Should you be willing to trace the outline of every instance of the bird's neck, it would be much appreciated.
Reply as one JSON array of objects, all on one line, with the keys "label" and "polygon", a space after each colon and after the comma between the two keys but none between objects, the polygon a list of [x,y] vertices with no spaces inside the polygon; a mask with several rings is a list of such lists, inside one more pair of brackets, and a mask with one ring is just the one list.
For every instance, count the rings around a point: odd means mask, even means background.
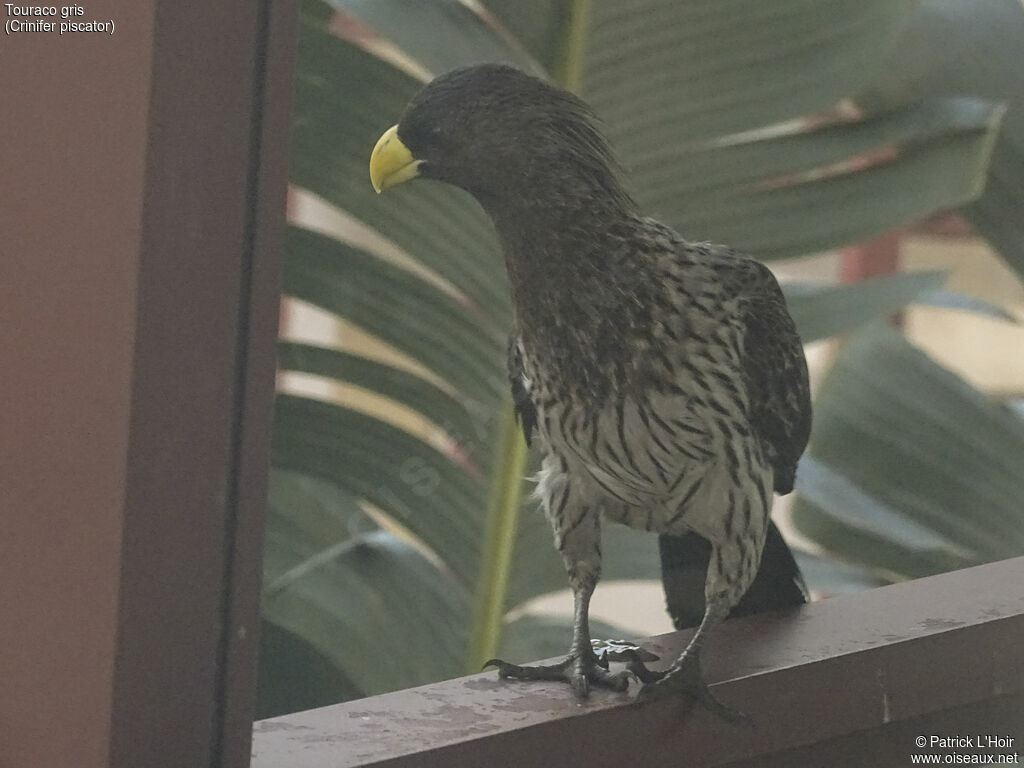
[{"label": "bird's neck", "polygon": [[609,322],[629,322],[628,313],[637,306],[632,297],[639,279],[643,280],[644,265],[636,263],[638,252],[636,243],[644,237],[645,223],[630,199],[604,194],[589,197],[571,196],[537,196],[501,205],[499,210],[489,210],[501,240],[508,269],[517,326],[525,342],[539,351],[563,357],[584,357],[597,339],[608,334]]},{"label": "bird's neck", "polygon": [[[547,285],[557,289],[570,286],[563,283],[552,283],[557,279],[588,282],[605,279],[612,262],[616,259],[623,239],[630,237],[640,221],[632,209],[616,204],[607,197],[574,198],[547,197],[527,198],[503,203],[498,210],[489,210],[503,248],[514,295],[520,292],[535,293]],[[517,301],[525,296],[513,295]]]}]

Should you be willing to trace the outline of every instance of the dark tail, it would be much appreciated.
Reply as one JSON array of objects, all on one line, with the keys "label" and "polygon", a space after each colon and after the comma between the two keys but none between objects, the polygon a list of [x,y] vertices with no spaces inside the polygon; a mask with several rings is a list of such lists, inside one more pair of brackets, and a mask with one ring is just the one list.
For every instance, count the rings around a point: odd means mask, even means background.
[{"label": "dark tail", "polygon": [[[698,625],[704,613],[704,593],[706,573],[710,556],[710,544],[699,535],[691,533],[682,536],[660,535],[659,540],[663,584],[665,591],[668,612],[677,630]],[[754,581],[744,596],[731,613],[731,617],[746,615],[800,605],[807,601],[806,587],[793,555],[774,522],[770,521],[760,567]]]}]

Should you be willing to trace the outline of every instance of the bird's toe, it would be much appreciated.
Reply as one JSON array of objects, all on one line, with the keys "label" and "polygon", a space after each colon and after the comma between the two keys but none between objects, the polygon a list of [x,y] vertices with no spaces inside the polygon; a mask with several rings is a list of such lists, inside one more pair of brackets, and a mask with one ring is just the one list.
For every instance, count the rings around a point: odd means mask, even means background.
[{"label": "bird's toe", "polygon": [[587,698],[593,686],[598,686],[621,692],[628,688],[630,673],[625,670],[612,674],[592,655],[582,662],[575,653],[555,664],[543,665],[521,666],[498,659],[491,659],[484,664],[484,668],[495,667],[501,679],[511,678],[521,680],[548,680],[568,682],[578,698]]},{"label": "bird's toe", "polygon": [[[653,679],[645,682],[638,694],[637,701],[643,704],[682,694],[688,697],[711,713],[729,722],[750,722],[749,716],[743,712],[721,702],[711,691],[704,680],[697,663],[694,662],[671,668],[666,674],[644,669]],[[635,675],[637,670],[631,670]]]}]

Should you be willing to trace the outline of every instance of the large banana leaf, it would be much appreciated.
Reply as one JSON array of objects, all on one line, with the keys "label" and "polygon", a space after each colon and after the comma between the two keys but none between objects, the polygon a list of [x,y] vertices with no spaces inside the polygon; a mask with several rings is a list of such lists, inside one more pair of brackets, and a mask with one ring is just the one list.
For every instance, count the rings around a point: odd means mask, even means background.
[{"label": "large banana leaf", "polygon": [[[461,668],[469,591],[450,573],[437,569],[409,543],[382,531],[360,512],[350,496],[325,483],[313,481],[291,472],[277,472],[273,478],[267,534],[268,554],[265,577],[264,619],[280,628],[300,627],[298,635],[337,669],[363,694],[383,691],[451,676]],[[361,658],[361,664],[350,663],[351,658]]]},{"label": "large banana leaf", "polygon": [[756,128],[825,110],[873,81],[913,9],[913,0],[836,0],[826,3],[809,0],[691,0],[687,2],[662,2],[658,0],[626,0],[618,2],[593,2],[588,16],[581,84],[582,92],[608,123],[614,142],[628,158],[667,141],[704,140]]},{"label": "large banana leaf", "polygon": [[793,519],[805,533],[845,559],[880,569],[891,578],[915,577],[1018,555],[1024,551],[1024,423],[1008,408],[979,393],[952,372],[944,369],[890,328],[872,327],[857,334],[845,348],[815,404],[816,425],[810,449],[798,472],[799,499]]},{"label": "large banana leaf", "polygon": [[1018,0],[924,0],[911,18],[898,45],[893,47],[886,65],[887,77],[877,80],[859,100],[868,109],[884,109],[893,104],[953,94],[967,93],[1008,103],[1009,108],[995,147],[984,194],[962,210],[979,234],[984,235],[1018,275],[1024,275],[1024,197],[1024,56],[1020,55],[1024,31],[1024,5]]},{"label": "large banana leaf", "polygon": [[[323,702],[324,697],[372,693],[456,674],[484,650],[480,610],[483,597],[501,613],[566,583],[545,522],[532,505],[516,520],[514,541],[488,513],[513,508],[522,470],[507,419],[503,347],[511,313],[503,265],[488,223],[467,194],[428,182],[404,185],[384,196],[373,195],[365,171],[369,150],[421,83],[412,73],[481,61],[508,61],[575,82],[604,118],[629,170],[640,200],[691,235],[723,240],[769,257],[837,245],[977,196],[998,115],[997,106],[965,97],[896,104],[879,113],[820,122],[806,132],[798,120],[866,87],[909,16],[910,2],[791,0],[780,2],[544,2],[492,4],[503,24],[471,0],[308,0],[302,5],[290,174],[294,185],[348,215],[421,268],[417,272],[385,258],[372,247],[297,223],[288,231],[285,292],[341,317],[428,369],[429,378],[360,357],[344,349],[283,342],[280,367],[336,384],[323,401],[282,392],[275,415],[273,489],[267,540],[265,616],[270,641],[263,656],[264,713]],[[905,305],[935,288],[939,276],[928,273],[790,296],[796,318],[807,339],[847,330]],[[649,577],[656,574],[654,538],[611,525],[606,533],[606,578]],[[505,649],[523,657],[551,655],[551,624],[523,616]],[[337,673],[307,697],[280,694],[282,671],[325,667]],[[380,38],[403,50],[413,66],[393,65]],[[404,410],[422,414],[428,427],[407,425],[396,414]],[[782,129],[757,130],[780,120],[797,121]],[[510,562],[508,580],[493,564]]]},{"label": "large banana leaf", "polygon": [[786,286],[786,293],[792,315],[803,342],[807,343],[852,330],[869,318],[880,317],[896,311],[921,296],[926,296],[944,282],[944,272],[928,271],[877,277],[852,284],[821,287],[793,284]]},{"label": "large banana leaf", "polygon": [[[631,0],[580,4],[591,8],[578,23],[585,38],[578,68],[579,89],[603,119],[644,207],[695,239],[716,239],[767,258],[805,254],[852,242],[941,209],[966,203],[979,195],[1002,110],[996,103],[969,99],[906,100],[893,102],[865,117],[837,119],[807,130],[802,119],[859,93],[874,81],[915,6],[910,0],[847,0],[825,4],[814,0],[683,2]],[[407,39],[407,0],[375,0],[371,22],[382,35]],[[449,65],[508,59],[476,48],[452,50]],[[437,57],[432,36],[420,34],[406,48],[417,58]],[[843,212],[841,228],[836,217],[808,217],[808,208]],[[335,4],[359,13],[365,2],[335,0]],[[515,7],[499,3],[497,10],[507,18],[518,17]],[[437,2],[437,13],[447,13],[460,2]],[[757,132],[785,120],[789,125]],[[489,23],[481,18],[474,32]],[[433,3],[418,3],[421,12]]]},{"label": "large banana leaf", "polygon": [[539,75],[544,75],[544,68],[535,61],[514,36],[503,33],[479,6],[458,0],[434,0],[430,3],[419,0],[329,0],[333,7],[351,14],[373,30],[385,32],[388,39],[436,75],[457,65],[485,62],[508,63]]}]

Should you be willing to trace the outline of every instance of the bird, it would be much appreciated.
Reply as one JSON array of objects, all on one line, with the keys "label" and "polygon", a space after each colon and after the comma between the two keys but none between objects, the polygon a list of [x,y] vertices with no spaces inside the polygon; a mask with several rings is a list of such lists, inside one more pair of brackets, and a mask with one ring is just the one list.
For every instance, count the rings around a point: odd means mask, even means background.
[{"label": "bird", "polygon": [[[730,721],[744,716],[711,693],[699,662],[706,639],[727,616],[802,604],[807,592],[793,555],[770,517],[773,493],[789,493],[812,426],[808,376],[802,344],[776,279],[763,263],[719,244],[689,241],[639,208],[593,110],[578,96],[507,64],[479,64],[443,73],[424,86],[371,149],[370,183],[378,193],[416,178],[443,182],[468,192],[490,217],[506,263],[514,315],[507,359],[513,404],[528,445],[536,441],[542,458],[535,488],[566,569],[574,603],[572,640],[567,658],[556,664],[523,666],[492,658],[501,678],[566,681],[580,698],[597,685],[624,692],[633,676],[640,681],[639,701],[683,694]],[[616,673],[592,649],[588,605],[601,573],[602,520],[657,533],[668,609],[676,627],[698,627],[683,652],[665,671],[651,670],[637,657]]]}]

